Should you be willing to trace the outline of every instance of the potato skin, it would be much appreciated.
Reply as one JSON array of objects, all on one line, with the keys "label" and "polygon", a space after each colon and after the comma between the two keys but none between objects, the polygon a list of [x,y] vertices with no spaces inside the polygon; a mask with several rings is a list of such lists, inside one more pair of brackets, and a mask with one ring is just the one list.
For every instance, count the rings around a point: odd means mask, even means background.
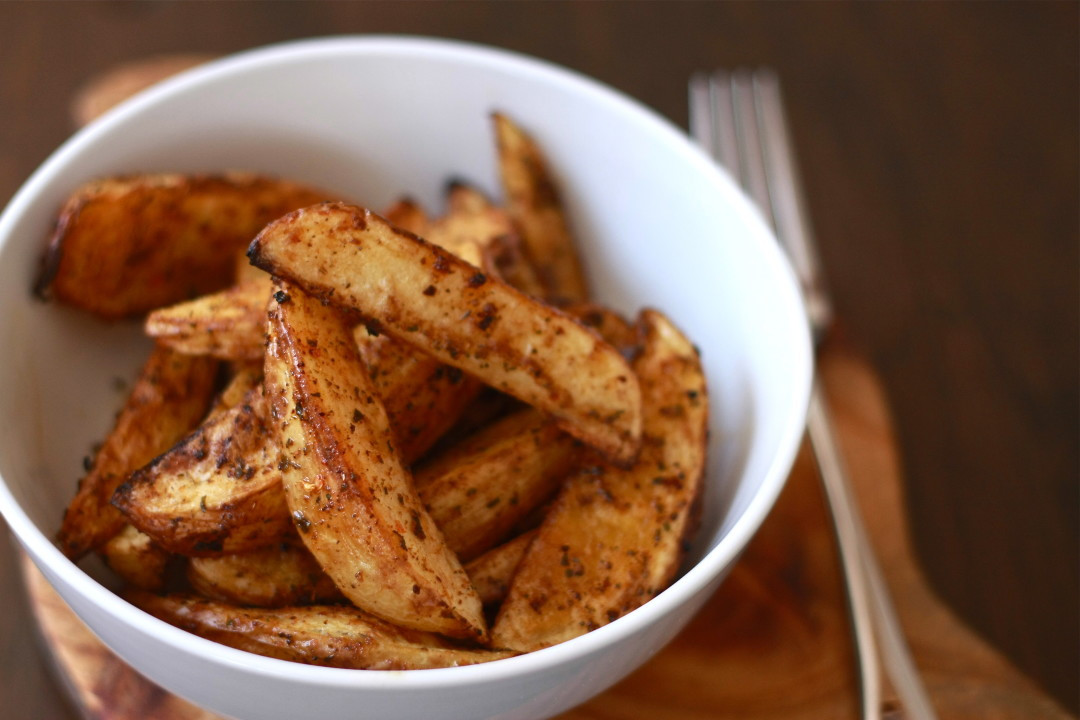
[{"label": "potato skin", "polygon": [[[203,424],[149,464],[133,473],[116,491],[111,502],[126,515],[127,519],[168,551],[189,556],[219,555],[259,549],[290,537],[293,532],[281,486],[282,471],[278,466],[278,450],[267,424],[268,409],[261,384],[250,389],[239,403],[208,418]],[[240,376],[237,382],[246,382],[248,378]]]},{"label": "potato skin", "polygon": [[158,545],[149,537],[131,525],[126,525],[122,530],[100,546],[99,553],[108,566],[127,583],[142,590],[159,591],[164,587],[166,568],[172,556]]},{"label": "potato skin", "polygon": [[217,364],[213,359],[178,354],[164,347],[156,346],[141,371],[113,427],[93,461],[89,473],[81,480],[76,494],[65,512],[58,538],[62,550],[70,559],[77,559],[116,535],[127,523],[126,519],[110,502],[114,491],[136,470],[170,447],[194,426],[205,413],[210,403]]},{"label": "potato skin", "polygon": [[554,422],[540,413],[530,409],[505,418],[462,444],[419,468],[415,475],[415,486],[436,523],[443,532],[451,549],[465,562],[487,551],[505,538],[520,521],[555,493],[563,479],[573,468],[580,454],[581,444],[558,428]]},{"label": "potato skin", "polygon": [[669,585],[685,555],[685,543],[697,525],[706,459],[708,405],[704,377],[696,350],[675,326],[657,311],[643,311],[640,321],[643,348],[634,365],[642,383],[644,399],[644,438],[642,452],[634,466],[625,470],[603,462],[587,466],[567,480],[517,570],[491,634],[495,645],[527,652],[562,642],[615,620],[651,599]]},{"label": "potato skin", "polygon": [[321,300],[352,310],[405,342],[557,418],[564,430],[623,464],[632,461],[640,447],[641,401],[637,378],[618,351],[572,318],[527,296],[440,248],[396,228],[370,211],[335,202],[291,212],[265,228],[250,246],[249,255],[255,265],[299,285]]},{"label": "potato skin", "polygon": [[188,560],[187,576],[195,591],[208,598],[237,605],[259,607],[277,607],[344,602],[345,598],[308,550],[295,537],[292,542],[283,543],[252,552],[209,557],[193,557]]},{"label": "potato skin", "polygon": [[504,599],[520,562],[536,534],[536,530],[529,530],[511,540],[491,549],[467,563],[465,568],[485,607],[496,605]]},{"label": "potato skin", "polygon": [[481,382],[395,338],[384,334],[373,336],[363,324],[354,329],[354,336],[361,356],[367,366],[370,379],[385,408],[396,439],[396,447],[404,463],[409,466],[425,455],[448,430],[453,427],[484,386]]},{"label": "potato skin", "polygon": [[488,634],[480,602],[465,573],[422,504],[395,449],[393,431],[357,351],[348,322],[338,311],[283,280],[277,280],[269,311],[265,385],[281,458],[285,496],[302,541],[339,588],[356,606],[400,626],[485,641]]},{"label": "potato skin", "polygon": [[545,299],[557,305],[587,301],[589,293],[581,258],[569,228],[556,185],[539,148],[530,136],[508,116],[494,112],[492,117],[497,144],[499,166],[507,211],[517,227],[523,242],[525,254],[535,269]]},{"label": "potato skin", "polygon": [[270,657],[308,664],[355,669],[380,670],[405,670],[449,667],[486,662],[513,656],[515,652],[457,647],[435,634],[397,627],[352,607],[316,605],[275,609],[245,608],[188,595],[159,596],[133,590],[125,594],[125,600],[166,622],[205,638],[239,649]]},{"label": "potato skin", "polygon": [[128,318],[223,288],[233,280],[235,253],[253,238],[265,224],[289,211],[332,198],[328,193],[286,181],[247,173],[227,173],[219,175],[140,175],[92,181],[77,189],[65,203],[46,247],[35,289],[39,296],[81,308],[107,319]]},{"label": "potato skin", "polygon": [[224,360],[243,361],[262,361],[265,344],[265,310],[271,287],[271,278],[260,271],[261,276],[231,286],[221,291],[150,312],[144,323],[144,333],[181,353],[195,355],[206,355]]}]

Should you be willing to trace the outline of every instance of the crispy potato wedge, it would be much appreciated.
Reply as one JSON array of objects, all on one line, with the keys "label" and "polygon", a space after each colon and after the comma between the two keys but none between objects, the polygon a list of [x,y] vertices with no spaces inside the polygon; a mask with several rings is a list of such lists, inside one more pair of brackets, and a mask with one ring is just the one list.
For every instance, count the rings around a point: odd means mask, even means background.
[{"label": "crispy potato wedge", "polygon": [[458,648],[435,634],[396,627],[358,609],[346,606],[308,606],[277,609],[244,608],[186,595],[161,596],[135,591],[124,595],[129,602],[164,621],[200,636],[232,647],[266,656],[309,664],[367,670],[401,670],[449,667],[486,662],[513,656],[514,652],[480,649]]},{"label": "crispy potato wedge", "polygon": [[515,572],[537,530],[530,530],[503,544],[493,548],[467,563],[465,568],[485,607],[500,603],[505,597]]},{"label": "crispy potato wedge", "polygon": [[372,336],[362,324],[354,329],[354,337],[376,391],[383,403],[396,439],[396,447],[404,463],[410,465],[425,454],[458,420],[484,386],[480,381],[389,335]]},{"label": "crispy potato wedge", "polygon": [[584,325],[592,329],[626,356],[634,353],[640,340],[637,328],[612,309],[596,303],[578,303],[565,308],[566,312],[575,317]]},{"label": "crispy potato wedge", "polygon": [[453,252],[465,240],[480,246],[478,259],[462,252],[455,252],[462,258],[494,274],[508,284],[533,297],[542,298],[545,292],[537,274],[522,249],[522,244],[515,225],[505,210],[496,206],[480,191],[460,180],[452,180],[447,187],[447,215],[435,223],[429,235],[418,231],[416,234]]},{"label": "crispy potato wedge", "polygon": [[[481,212],[493,206],[491,200],[480,190],[462,178],[451,178],[446,185],[445,192],[447,212],[451,214],[458,213],[470,213]],[[414,234],[424,235],[418,232]]]},{"label": "crispy potato wedge", "polygon": [[293,533],[282,488],[276,439],[267,426],[268,412],[262,386],[255,386],[235,407],[213,416],[168,451],[135,472],[116,491],[111,502],[138,528],[170,552],[191,556],[228,554],[258,549],[290,537]]},{"label": "crispy potato wedge", "polygon": [[541,152],[533,140],[505,114],[492,113],[497,146],[499,167],[504,191],[507,211],[519,229],[526,254],[536,269],[547,300],[557,304],[587,301],[589,296],[581,259],[569,229],[558,191]]},{"label": "crispy potato wedge", "polygon": [[258,607],[278,607],[343,602],[345,597],[307,549],[299,544],[284,543],[248,553],[224,555],[217,557],[191,557],[188,563],[187,576],[194,590],[209,598],[238,605]]},{"label": "crispy potato wedge", "polygon": [[271,286],[271,277],[260,271],[261,276],[218,292],[150,312],[144,323],[144,331],[149,336],[181,353],[193,355],[206,355],[225,360],[262,360],[265,344],[265,314]]},{"label": "crispy potato wedge", "polygon": [[252,281],[268,278],[268,274],[264,271],[250,264],[246,254],[246,246],[234,255],[234,259],[232,285],[240,285]]},{"label": "crispy potato wedge", "polygon": [[494,646],[529,651],[559,643],[605,624],[643,604],[667,586],[683,560],[685,543],[696,522],[705,463],[707,416],[706,387],[699,360],[693,345],[659,312],[644,311],[640,321],[643,331],[643,351],[634,363],[644,392],[645,435],[641,456],[632,468],[625,470],[607,464],[588,467],[568,479],[519,566],[495,623],[492,635]]},{"label": "crispy potato wedge", "polygon": [[[345,597],[306,548],[301,544],[288,542],[256,551],[212,557],[193,557],[188,560],[187,577],[196,592],[210,599],[250,607],[277,607],[344,602]],[[498,603],[504,597],[515,569],[535,533],[534,528],[466,563],[465,568],[485,607]],[[136,585],[142,589],[154,590],[158,588]]]},{"label": "crispy potato wedge", "polygon": [[159,591],[164,587],[166,569],[172,555],[153,542],[151,538],[130,525],[125,525],[122,530],[100,546],[99,551],[106,564],[122,579],[133,586],[146,591]]},{"label": "crispy potato wedge", "polygon": [[500,237],[495,241],[483,248],[484,267],[492,267],[495,275],[511,286],[534,298],[543,298],[546,292],[535,269],[524,253],[520,237],[516,234],[507,234]]},{"label": "crispy potato wedge", "polygon": [[[483,386],[479,381],[387,335],[372,336],[362,324],[353,333],[395,430],[398,448],[407,465],[422,456],[455,422]],[[270,276],[259,270],[262,278],[190,301],[151,312],[145,323],[146,333],[179,352],[242,361],[262,358],[265,351],[266,304],[271,291]]]},{"label": "crispy potato wedge", "polygon": [[[261,390],[254,390],[254,397],[224,414],[212,418],[158,460],[134,474],[117,492],[113,502],[169,551],[194,557],[215,558],[238,553],[255,556],[253,551],[270,546],[270,552],[292,534],[285,495],[282,491],[276,450],[266,448],[265,429],[258,417],[262,415]],[[533,511],[552,496],[581,453],[581,444],[556,428],[550,419],[528,408],[502,420],[424,464],[414,477],[414,486],[448,546],[464,562],[484,552],[517,529]]]},{"label": "crispy potato wedge", "polygon": [[93,461],[89,472],[81,481],[75,496],[66,509],[58,537],[61,549],[70,559],[77,559],[116,535],[127,523],[126,518],[109,503],[115,490],[130,474],[166,450],[193,427],[206,412],[212,397],[217,363],[211,359],[181,355],[157,345],[143,367],[113,427]]},{"label": "crispy potato wedge", "polygon": [[233,255],[267,223],[288,211],[330,199],[328,193],[280,180],[241,172],[213,176],[145,175],[94,181],[76,190],[63,207],[44,256],[36,290],[41,297],[52,298],[110,319],[130,317],[225,287],[233,280]]},{"label": "crispy potato wedge", "polygon": [[349,324],[340,312],[285,281],[277,280],[268,313],[268,346],[265,363],[265,384],[280,449],[285,495],[302,540],[340,589],[356,606],[401,626],[486,641],[487,631],[479,600],[456,556],[452,553],[414,490],[411,479],[394,448],[394,433],[357,350]]},{"label": "crispy potato wedge", "polygon": [[549,418],[534,410],[528,409],[500,421],[460,447],[449,451],[446,458],[434,458],[432,462],[419,468],[415,475],[416,488],[451,549],[466,563],[503,540],[521,519],[554,494],[563,479],[575,465],[581,444],[561,430]]},{"label": "crispy potato wedge", "polygon": [[407,231],[420,236],[426,235],[430,226],[431,220],[424,209],[412,198],[404,197],[395,202],[384,211],[383,216],[391,223]]},{"label": "crispy potato wedge", "polygon": [[248,249],[252,262],[267,271],[295,282],[315,297],[355,311],[394,336],[554,416],[566,431],[621,463],[632,462],[640,446],[641,398],[636,376],[618,351],[572,318],[530,298],[441,249],[399,229],[367,210],[332,202],[296,211],[268,225]]},{"label": "crispy potato wedge", "polygon": [[228,380],[227,384],[214,400],[204,422],[232,409],[241,404],[250,392],[260,387],[262,383],[263,364],[261,357],[257,364],[250,362],[244,362],[238,363]]},{"label": "crispy potato wedge", "polygon": [[501,244],[504,238],[514,237],[515,230],[508,216],[500,209],[490,205],[486,207],[476,208],[469,206],[455,208],[442,217],[430,224],[423,238],[445,249],[474,266],[493,273],[495,268],[488,258],[488,250],[491,246]]}]

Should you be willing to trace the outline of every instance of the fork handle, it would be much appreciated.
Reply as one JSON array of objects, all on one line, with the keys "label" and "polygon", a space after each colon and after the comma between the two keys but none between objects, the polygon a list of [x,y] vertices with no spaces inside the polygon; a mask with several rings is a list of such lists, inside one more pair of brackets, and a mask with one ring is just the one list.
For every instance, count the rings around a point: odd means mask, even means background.
[{"label": "fork handle", "polygon": [[807,414],[807,430],[824,489],[826,493],[829,513],[837,539],[838,552],[842,567],[855,645],[859,678],[861,709],[860,717],[868,719],[881,718],[881,676],[873,624],[874,619],[866,570],[865,555],[858,550],[864,538],[855,508],[853,496],[834,434],[820,381],[814,378]]}]

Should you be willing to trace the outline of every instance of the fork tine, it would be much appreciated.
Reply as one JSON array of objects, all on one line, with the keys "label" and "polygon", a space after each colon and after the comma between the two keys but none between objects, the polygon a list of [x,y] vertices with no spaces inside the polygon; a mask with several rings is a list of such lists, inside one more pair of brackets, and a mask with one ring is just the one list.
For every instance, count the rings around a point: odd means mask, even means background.
[{"label": "fork tine", "polygon": [[742,167],[744,162],[741,156],[741,146],[737,123],[733,122],[726,123],[716,122],[716,118],[735,118],[735,104],[733,82],[731,75],[719,69],[710,77],[710,100],[712,112],[710,118],[713,133],[716,139],[716,151],[714,155],[722,165],[728,169],[740,184],[744,184]]},{"label": "fork tine", "polygon": [[711,78],[703,73],[695,73],[691,79],[689,89],[690,94],[689,123],[691,134],[710,156],[717,157],[719,152],[713,119]]},{"label": "fork tine", "polygon": [[771,228],[776,229],[767,175],[763,143],[766,139],[760,131],[755,98],[753,76],[747,70],[734,73],[730,81],[732,104],[731,113],[740,157],[739,172],[741,183],[755,203],[761,210]]},{"label": "fork tine", "polygon": [[812,327],[819,336],[832,320],[832,309],[823,278],[820,261],[798,175],[789,132],[784,119],[786,117],[778,78],[773,71],[759,70],[753,74],[753,91],[757,122],[760,132],[763,165],[768,182],[768,195],[777,235],[786,250],[800,280]]}]

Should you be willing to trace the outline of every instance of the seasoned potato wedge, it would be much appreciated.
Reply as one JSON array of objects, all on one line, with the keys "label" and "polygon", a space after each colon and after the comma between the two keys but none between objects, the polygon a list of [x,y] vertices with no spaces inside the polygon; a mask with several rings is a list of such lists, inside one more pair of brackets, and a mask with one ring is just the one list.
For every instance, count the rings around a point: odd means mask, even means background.
[{"label": "seasoned potato wedge", "polygon": [[530,409],[508,417],[481,433],[479,438],[464,442],[464,447],[450,449],[447,458],[434,458],[432,462],[418,469],[415,476],[417,490],[450,547],[465,562],[486,551],[502,540],[521,519],[554,494],[560,483],[573,467],[579,453],[580,443],[564,433],[546,416]]},{"label": "seasoned potato wedge", "polygon": [[[407,465],[418,458],[451,427],[483,386],[479,381],[387,335],[372,336],[362,324],[354,332],[360,351],[387,411],[398,440],[397,446]],[[242,361],[262,358],[265,350],[266,304],[271,291],[270,276],[260,271],[263,277],[219,292],[152,312],[144,323],[146,333],[179,352]]]},{"label": "seasoned potato wedge", "polygon": [[503,600],[508,590],[514,574],[536,532],[532,529],[503,544],[491,549],[466,564],[465,568],[485,607],[497,604]]},{"label": "seasoned potato wedge", "polygon": [[596,303],[580,303],[569,306],[565,309],[567,313],[575,317],[584,325],[594,330],[607,341],[626,355],[632,353],[640,340],[636,327],[612,309]]},{"label": "seasoned potato wedge", "polygon": [[483,387],[480,381],[389,335],[372,336],[362,324],[353,331],[360,354],[366,365],[373,385],[385,408],[396,439],[395,445],[403,462],[410,465],[425,454],[458,420]]},{"label": "seasoned potato wedge", "polygon": [[174,447],[134,473],[115,492],[111,503],[124,513],[129,521],[167,550],[184,555],[215,555],[253,550],[278,542],[293,533],[281,484],[282,473],[279,463],[275,437],[267,427],[268,412],[262,386],[251,389],[237,406],[211,417]]},{"label": "seasoned potato wedge", "polygon": [[133,586],[143,590],[156,591],[162,589],[165,583],[165,572],[171,557],[169,553],[153,542],[151,538],[130,525],[125,525],[119,532],[100,546],[99,551],[106,564],[123,580]]},{"label": "seasoned potato wedge", "polygon": [[129,474],[166,450],[193,427],[206,412],[212,396],[217,363],[211,359],[181,355],[158,345],[151,353],[113,427],[93,461],[89,473],[80,482],[76,495],[66,509],[58,538],[62,550],[70,558],[77,559],[116,535],[128,521],[110,502],[113,493]]},{"label": "seasoned potato wedge", "polygon": [[[493,206],[491,200],[480,190],[473,185],[461,178],[451,178],[446,185],[446,205],[448,214],[481,212]],[[423,236],[423,232],[415,234]]]},{"label": "seasoned potato wedge", "polygon": [[384,211],[383,215],[391,223],[407,231],[420,236],[426,235],[431,221],[424,209],[412,198],[404,197],[395,202]]},{"label": "seasoned potato wedge", "polygon": [[507,210],[519,229],[527,256],[535,267],[548,300],[557,304],[586,301],[589,296],[581,259],[570,232],[557,189],[539,149],[533,140],[505,114],[493,113],[493,121],[497,144],[499,165]]},{"label": "seasoned potato wedge", "polygon": [[342,602],[345,597],[306,548],[299,544],[283,543],[252,552],[211,557],[191,557],[188,564],[187,576],[194,590],[209,598],[238,605],[258,607],[277,607]]},{"label": "seasoned potato wedge", "polygon": [[640,392],[635,374],[617,350],[568,316],[530,298],[441,249],[400,230],[368,210],[330,202],[294,212],[268,225],[248,249],[252,262],[267,271],[295,282],[315,297],[355,311],[402,340],[556,417],[563,429],[617,461],[632,462],[640,446],[641,419]]},{"label": "seasoned potato wedge", "polygon": [[229,646],[266,656],[309,664],[368,670],[401,670],[449,667],[486,662],[513,656],[514,652],[456,647],[435,634],[400,628],[349,606],[307,606],[276,609],[244,608],[187,595],[160,596],[142,592],[130,592],[124,596],[129,602],[164,621],[203,637]]},{"label": "seasoned potato wedge", "polygon": [[66,202],[47,247],[36,289],[39,295],[73,305],[109,319],[129,317],[226,287],[233,280],[233,255],[267,223],[288,211],[330,199],[327,193],[284,181],[251,174],[233,173],[213,176],[145,175],[94,181],[79,188]]},{"label": "seasoned potato wedge", "polygon": [[261,357],[258,363],[250,362],[244,362],[238,363],[225,387],[214,400],[204,422],[213,418],[240,405],[250,393],[260,387],[262,383],[263,365]]},{"label": "seasoned potato wedge", "polygon": [[219,292],[153,311],[148,315],[144,324],[144,331],[149,336],[181,353],[195,355],[207,355],[226,360],[262,360],[265,343],[265,314],[271,286],[271,277],[263,272],[262,276],[228,288]]},{"label": "seasoned potato wedge", "polygon": [[346,596],[359,607],[400,626],[485,641],[487,633],[480,602],[460,564],[422,504],[394,447],[394,433],[356,348],[351,329],[340,312],[285,281],[277,280],[269,311],[265,384],[281,455],[284,491],[301,539]]},{"label": "seasoned potato wedge", "polygon": [[483,248],[484,267],[492,267],[495,275],[511,286],[534,298],[544,298],[545,290],[535,269],[523,251],[521,240],[517,234],[507,234],[500,237]]},{"label": "seasoned potato wedge", "polygon": [[[289,542],[251,552],[210,557],[191,557],[188,563],[187,576],[194,590],[207,598],[233,604],[254,607],[274,607],[343,602],[344,596],[310,553],[303,545]],[[514,571],[535,531],[530,530],[486,552],[464,566],[485,607],[497,603],[504,597]]]},{"label": "seasoned potato wedge", "polygon": [[529,651],[556,644],[605,624],[645,603],[668,585],[682,561],[685,542],[696,521],[705,460],[707,411],[705,383],[697,353],[689,341],[659,312],[645,310],[640,321],[644,332],[643,351],[634,363],[643,388],[645,425],[642,453],[634,467],[626,470],[603,464],[585,468],[566,482],[519,566],[491,634],[495,646]]},{"label": "seasoned potato wedge", "polygon": [[509,216],[501,209],[491,205],[481,206],[477,202],[464,204],[460,203],[441,218],[431,223],[422,238],[443,248],[476,267],[492,273],[495,269],[487,259],[489,247],[500,244],[505,238],[515,237],[515,230]]}]

